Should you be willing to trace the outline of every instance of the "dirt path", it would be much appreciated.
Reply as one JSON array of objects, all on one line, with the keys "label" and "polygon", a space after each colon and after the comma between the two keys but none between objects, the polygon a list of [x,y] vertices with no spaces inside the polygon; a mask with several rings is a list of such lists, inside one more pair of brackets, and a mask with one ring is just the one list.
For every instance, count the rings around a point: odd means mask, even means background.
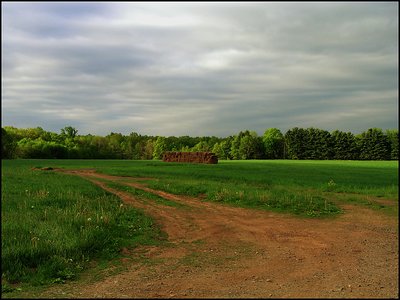
[{"label": "dirt path", "polygon": [[[168,235],[171,246],[159,247],[143,247],[131,252],[124,250],[130,257],[122,259],[128,270],[93,283],[82,284],[73,282],[49,289],[43,296],[48,297],[57,296],[95,298],[167,298],[171,297],[186,298],[254,297],[259,298],[317,297],[328,298],[398,298],[398,219],[362,207],[344,206],[345,213],[334,220],[320,220],[302,219],[275,213],[219,205],[184,196],[178,196],[148,188],[138,179],[112,176],[96,173],[92,170],[63,171],[83,177],[106,190],[119,196],[124,202],[143,209],[157,220]],[[137,199],[128,193],[110,188],[98,179],[107,179],[135,187],[187,205],[190,209],[167,206]],[[140,255],[147,258],[144,263],[137,259]]]}]

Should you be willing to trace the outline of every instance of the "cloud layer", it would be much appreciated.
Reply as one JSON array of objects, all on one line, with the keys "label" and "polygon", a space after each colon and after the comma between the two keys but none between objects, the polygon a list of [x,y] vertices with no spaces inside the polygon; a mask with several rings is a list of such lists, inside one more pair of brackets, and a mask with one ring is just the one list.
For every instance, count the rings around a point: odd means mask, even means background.
[{"label": "cloud layer", "polygon": [[205,135],[228,136],[246,128],[262,134],[266,128],[276,127],[284,131],[293,127],[316,127],[329,130],[338,129],[358,133],[371,127],[398,128],[398,2],[339,3],[237,2],[229,3],[175,2],[86,2],[55,3],[45,2],[2,2],[2,126],[31,127],[39,126],[55,132],[68,125],[76,127],[82,135],[88,133],[104,135],[112,131],[127,134],[134,131],[152,135]]}]

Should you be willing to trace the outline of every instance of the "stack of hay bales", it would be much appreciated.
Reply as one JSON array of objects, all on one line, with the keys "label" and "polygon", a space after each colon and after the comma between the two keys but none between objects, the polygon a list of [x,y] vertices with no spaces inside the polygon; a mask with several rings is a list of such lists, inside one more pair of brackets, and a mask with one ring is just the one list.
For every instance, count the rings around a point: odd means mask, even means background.
[{"label": "stack of hay bales", "polygon": [[216,164],[218,163],[218,159],[216,155],[214,153],[210,152],[165,152],[163,155],[163,161],[166,162],[175,162],[196,163]]}]

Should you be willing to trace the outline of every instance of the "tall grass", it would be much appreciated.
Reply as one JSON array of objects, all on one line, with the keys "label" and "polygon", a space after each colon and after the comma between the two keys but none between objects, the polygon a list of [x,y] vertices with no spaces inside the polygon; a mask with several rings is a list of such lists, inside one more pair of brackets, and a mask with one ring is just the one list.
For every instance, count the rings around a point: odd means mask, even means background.
[{"label": "tall grass", "polygon": [[37,171],[31,170],[31,161],[2,161],[2,279],[9,283],[26,282],[36,285],[54,282],[63,282],[68,279],[73,279],[77,277],[80,271],[88,266],[88,262],[94,259],[115,257],[123,246],[135,246],[141,244],[153,244],[163,237],[159,229],[153,222],[152,219],[136,209],[122,204],[121,200],[87,181],[74,176],[61,174],[50,171]]}]

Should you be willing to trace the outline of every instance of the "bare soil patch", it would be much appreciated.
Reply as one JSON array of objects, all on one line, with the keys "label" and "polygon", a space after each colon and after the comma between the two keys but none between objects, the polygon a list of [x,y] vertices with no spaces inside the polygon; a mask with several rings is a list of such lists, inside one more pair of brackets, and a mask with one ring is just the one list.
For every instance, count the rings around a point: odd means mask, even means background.
[{"label": "bare soil patch", "polygon": [[[128,182],[119,180],[128,178],[97,173],[93,170],[57,170],[83,177],[121,198],[125,203],[141,208],[154,217],[168,235],[170,246],[156,247],[141,247],[133,250],[123,249],[125,256],[122,260],[126,270],[95,282],[74,282],[51,288],[44,293],[43,297],[104,298],[224,298],[230,297],[245,298],[299,298],[303,297],[322,298],[398,298],[398,219],[364,207],[348,205],[344,206],[345,213],[334,219],[306,219],[264,211],[231,207],[203,201],[197,198],[175,195],[147,188],[137,177]],[[186,204],[190,209],[160,205],[154,202],[137,199],[128,193],[109,188],[99,178],[111,180],[153,193],[170,200]]]}]

